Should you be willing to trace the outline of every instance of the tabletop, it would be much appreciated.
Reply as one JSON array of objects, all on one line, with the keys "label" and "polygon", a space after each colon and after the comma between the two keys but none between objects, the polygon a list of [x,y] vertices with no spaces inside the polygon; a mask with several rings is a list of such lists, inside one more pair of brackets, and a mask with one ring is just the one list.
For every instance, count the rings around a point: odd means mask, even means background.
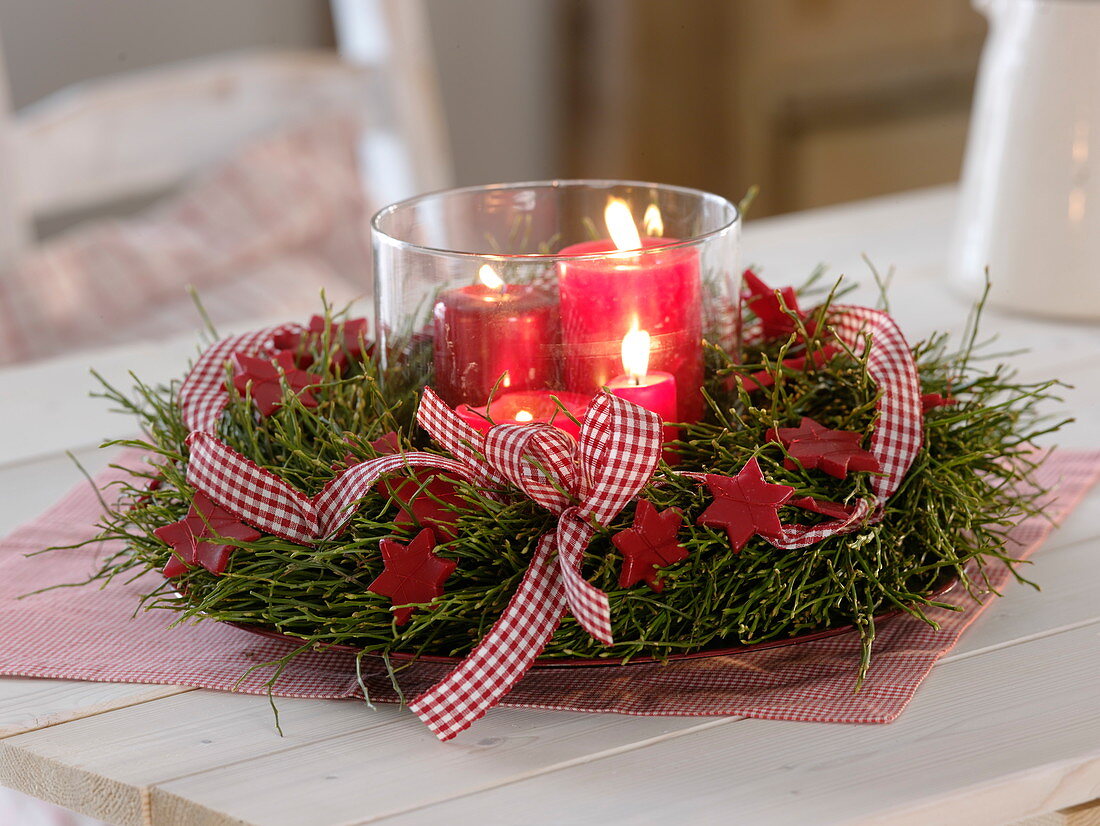
[{"label": "tabletop", "polygon": [[[833,725],[732,718],[654,718],[497,708],[455,741],[442,744],[406,710],[351,701],[279,700],[283,737],[276,732],[266,698],[175,687],[0,678],[0,784],[117,824],[230,824],[340,826],[368,823],[644,823],[659,822],[999,824],[1067,809],[1100,798],[1100,606],[1094,591],[1100,572],[1100,493],[1094,491],[1036,554],[1032,576],[1043,590],[1012,586],[937,665],[902,717],[890,725]],[[912,341],[938,329],[960,331],[971,299],[952,292],[944,273],[955,191],[944,187],[747,223],[742,256],[773,284],[799,283],[819,261],[864,283],[854,300],[875,300],[868,261],[893,278],[891,309]],[[89,365],[118,380],[130,370],[152,381],[178,375],[196,343],[190,336],[0,370],[0,535],[47,506],[81,479],[66,450],[96,471],[112,458],[95,447],[101,439],[128,435],[133,425],[87,394]],[[1001,337],[1004,350],[1030,349],[1011,358],[1025,379],[1059,378],[1077,387],[1065,395],[1075,421],[1057,439],[1065,447],[1100,447],[1100,326],[1036,320],[990,311],[984,329]],[[1066,813],[1034,822],[1076,822]]]}]

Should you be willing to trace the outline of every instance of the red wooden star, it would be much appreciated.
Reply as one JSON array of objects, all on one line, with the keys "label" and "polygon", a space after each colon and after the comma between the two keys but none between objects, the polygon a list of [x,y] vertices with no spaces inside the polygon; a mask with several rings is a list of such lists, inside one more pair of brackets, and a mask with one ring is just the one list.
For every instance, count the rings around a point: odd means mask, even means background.
[{"label": "red wooden star", "polygon": [[369,443],[379,456],[396,454],[401,451],[400,439],[397,433],[393,431],[389,431]]},{"label": "red wooden star", "polygon": [[782,528],[778,515],[778,508],[793,495],[795,489],[789,486],[767,483],[758,462],[754,456],[735,477],[707,474],[703,478],[714,497],[712,504],[698,517],[697,524],[726,530],[733,551],[739,552],[754,534],[767,538],[779,538]]},{"label": "red wooden star", "polygon": [[946,397],[939,393],[928,393],[921,396],[922,413],[926,413],[935,408],[954,405],[958,403],[957,399],[946,395]]},{"label": "red wooden star", "polygon": [[851,506],[812,497],[800,497],[790,499],[787,504],[791,506],[802,508],[838,520],[844,520],[850,517],[856,508]]},{"label": "red wooden star", "polygon": [[[389,431],[377,439],[367,443],[378,457],[395,454],[401,451],[399,436],[395,431]],[[343,464],[349,467],[361,461],[355,454],[348,452],[343,459]],[[348,436],[344,439],[350,444],[361,447],[362,443],[355,436]]]},{"label": "red wooden star", "polygon": [[382,573],[371,582],[367,590],[390,598],[395,607],[394,614],[397,625],[404,625],[416,609],[415,603],[427,603],[444,592],[443,583],[457,567],[457,561],[442,559],[432,553],[435,543],[433,531],[426,529],[419,532],[409,544],[405,545],[393,539],[382,539],[380,545],[385,567]]},{"label": "red wooden star", "polygon": [[803,417],[798,428],[774,428],[768,432],[769,439],[781,441],[787,448],[791,458],[785,460],[784,466],[791,470],[796,466],[793,460],[797,460],[805,469],[819,469],[837,478],[846,478],[848,471],[880,471],[880,465],[875,456],[860,446],[864,435],[857,432],[827,429],[809,417]]},{"label": "red wooden star", "polygon": [[392,477],[383,481],[383,489],[400,505],[400,511],[394,521],[396,525],[410,525],[433,529],[445,540],[454,539],[457,535],[455,529],[461,511],[469,508],[469,504],[461,497],[454,482],[427,469],[414,468],[398,477]]},{"label": "red wooden star", "polygon": [[[776,381],[772,371],[762,369],[747,376],[738,375],[728,380],[726,385],[728,389],[732,389],[734,379],[738,382],[749,392],[773,386]],[[823,347],[815,350],[809,360],[815,368],[819,368],[836,354],[840,352],[840,348],[832,344],[827,344]],[[782,365],[786,368],[792,370],[806,370],[808,356],[799,356],[782,360]]]},{"label": "red wooden star", "polygon": [[[762,333],[765,339],[787,338],[796,330],[796,323],[789,313],[793,313],[804,320],[806,315],[799,307],[796,293],[793,287],[787,287],[777,290],[770,287],[751,270],[744,270],[743,277],[745,285],[744,300],[746,304],[760,320]],[[808,332],[813,332],[812,323],[806,323]]]},{"label": "red wooden star", "polygon": [[295,366],[294,355],[288,351],[281,351],[272,359],[255,358],[238,354],[234,356],[234,387],[243,395],[250,393],[261,415],[266,417],[281,407],[284,398],[283,381],[297,395],[305,407],[316,407],[318,403],[312,394],[311,387],[321,382],[321,376],[303,371]]},{"label": "red wooden star", "polygon": [[235,545],[221,543],[220,539],[233,539],[245,542],[256,541],[262,534],[250,526],[239,521],[230,513],[214,503],[202,493],[196,493],[188,513],[182,520],[155,529],[154,534],[173,548],[174,553],[163,570],[163,575],[168,578],[176,577],[198,564],[215,574],[223,574]]},{"label": "red wooden star", "polygon": [[321,349],[327,335],[331,350],[330,363],[334,370],[341,371],[347,367],[350,359],[360,359],[372,350],[372,345],[367,339],[368,323],[366,318],[349,319],[339,322],[328,322],[322,315],[313,315],[310,320],[307,329],[301,332],[285,332],[274,336],[273,343],[277,350],[293,352],[298,367],[307,368],[315,362],[311,352]]},{"label": "red wooden star", "polygon": [[677,535],[683,523],[683,514],[678,508],[669,508],[660,513],[649,500],[639,499],[632,527],[616,533],[612,538],[613,543],[623,555],[623,563],[619,580],[620,587],[627,588],[644,579],[654,592],[663,591],[664,583],[658,577],[660,569],[680,561],[688,556],[688,551],[677,542]]},{"label": "red wooden star", "polygon": [[143,489],[143,492],[136,497],[130,507],[131,510],[142,507],[152,501],[154,492],[160,490],[164,483],[164,478],[161,471],[157,471],[155,475],[151,477]]}]

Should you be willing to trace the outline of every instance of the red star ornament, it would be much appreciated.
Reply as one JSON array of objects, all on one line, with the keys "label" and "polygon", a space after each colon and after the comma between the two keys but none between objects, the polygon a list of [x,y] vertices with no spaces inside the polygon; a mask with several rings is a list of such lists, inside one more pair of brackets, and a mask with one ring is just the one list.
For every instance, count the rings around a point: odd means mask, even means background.
[{"label": "red star ornament", "polygon": [[835,520],[844,520],[850,517],[855,510],[854,506],[850,506],[813,497],[791,498],[787,504],[814,512],[831,518]]},{"label": "red star ornament", "polygon": [[[366,443],[378,457],[396,454],[401,452],[400,438],[395,431],[389,431],[376,439]],[[348,434],[345,438],[348,443],[361,448],[365,444],[359,437],[353,434]]]},{"label": "red star ornament", "polygon": [[[401,451],[399,435],[393,431],[389,431],[379,438],[367,443],[371,447],[378,457],[395,454]],[[344,466],[350,467],[362,461],[354,454],[350,452],[343,457]],[[354,446],[362,446],[357,438],[349,436],[345,440]]]},{"label": "red star ornament", "polygon": [[243,395],[250,393],[261,415],[266,417],[281,407],[283,400],[283,380],[306,407],[316,407],[318,403],[312,394],[312,386],[322,381],[320,376],[302,370],[295,366],[294,355],[289,351],[281,351],[272,359],[255,358],[238,354],[234,356],[234,387]]},{"label": "red star ornament", "polygon": [[157,471],[155,475],[151,477],[144,487],[144,492],[138,495],[130,506],[131,510],[142,507],[152,501],[154,492],[160,490],[164,482],[164,478],[161,471]]},{"label": "red star ornament", "polygon": [[623,563],[619,579],[620,587],[627,588],[644,579],[652,590],[659,593],[663,590],[664,582],[659,579],[659,569],[683,560],[688,556],[688,551],[677,542],[677,535],[683,523],[683,514],[678,508],[669,508],[661,512],[647,499],[639,499],[632,527],[616,533],[612,538],[613,543],[623,555]]},{"label": "red star ornament", "polygon": [[[793,287],[787,287],[777,290],[770,287],[751,270],[744,270],[743,277],[745,285],[744,299],[746,304],[760,320],[762,333],[765,339],[787,338],[795,331],[796,325],[788,312],[792,312],[804,320],[807,316],[799,307],[796,293]],[[812,324],[807,324],[807,330],[812,333],[813,329]]]},{"label": "red star ornament", "polygon": [[274,337],[273,343],[277,350],[293,352],[299,368],[307,368],[313,364],[314,358],[309,351],[321,349],[327,333],[329,343],[332,350],[330,362],[334,370],[342,371],[348,364],[350,359],[361,359],[371,348],[371,344],[367,341],[368,323],[366,318],[356,318],[334,323],[326,321],[325,316],[313,315],[305,331],[280,333]]},{"label": "red star ornament", "polygon": [[394,614],[397,625],[405,625],[416,608],[416,604],[427,603],[444,593],[443,583],[457,567],[457,561],[442,559],[431,553],[436,544],[433,533],[429,528],[419,532],[409,544],[405,545],[393,539],[382,539],[380,545],[385,567],[382,573],[371,582],[367,590],[390,598],[395,607]]},{"label": "red star ornament", "polygon": [[777,510],[794,494],[794,487],[769,483],[764,478],[758,461],[754,456],[735,477],[707,474],[703,478],[714,498],[713,503],[696,519],[699,525],[725,529],[733,550],[739,552],[753,535],[774,539],[780,535],[782,527]]},{"label": "red star ornament", "polygon": [[451,540],[457,536],[455,529],[461,511],[469,508],[469,504],[459,495],[457,484],[429,470],[416,468],[411,471],[398,477],[391,477],[383,482],[383,489],[400,505],[400,511],[394,521],[398,525],[410,525],[433,529],[445,540]]},{"label": "red star ornament", "polygon": [[163,570],[165,578],[174,578],[198,564],[214,574],[224,573],[234,546],[213,539],[233,539],[245,542],[256,541],[262,534],[250,526],[239,521],[230,513],[214,503],[202,493],[196,493],[192,504],[183,520],[154,529],[154,534],[173,548],[174,553]]},{"label": "red star ornament", "polygon": [[[835,355],[840,352],[840,348],[829,343],[820,349],[814,351],[811,357],[802,356],[785,359],[782,363],[784,367],[793,370],[806,370],[808,360],[816,368],[820,367]],[[749,393],[773,386],[775,382],[774,374],[767,370],[761,370],[746,376],[739,375],[728,379],[726,385],[727,389],[732,389],[734,380],[738,381]]]},{"label": "red star ornament", "polygon": [[392,455],[401,452],[400,440],[397,433],[393,431],[388,431],[387,433],[369,443],[379,456]]},{"label": "red star ornament", "polygon": [[786,446],[791,458],[784,461],[785,468],[792,469],[796,466],[792,460],[797,460],[805,469],[819,469],[836,478],[844,479],[849,471],[865,471],[876,472],[880,470],[880,464],[873,454],[862,448],[863,434],[851,431],[827,429],[809,417],[803,417],[798,428],[774,428],[768,432],[768,437],[774,441],[779,441]]},{"label": "red star ornament", "polygon": [[958,403],[957,399],[946,395],[946,397],[939,393],[928,393],[921,396],[922,413],[926,413],[935,408],[954,405]]}]

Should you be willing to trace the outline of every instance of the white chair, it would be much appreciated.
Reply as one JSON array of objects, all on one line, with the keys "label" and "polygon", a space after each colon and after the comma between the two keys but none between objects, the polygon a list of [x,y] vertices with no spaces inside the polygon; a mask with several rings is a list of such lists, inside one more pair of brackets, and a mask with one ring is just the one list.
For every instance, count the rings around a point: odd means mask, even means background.
[{"label": "white chair", "polygon": [[0,265],[26,250],[34,241],[33,220],[106,202],[166,191],[212,163],[229,156],[243,142],[294,121],[342,107],[358,112],[366,121],[359,152],[361,171],[376,199],[385,202],[448,184],[450,165],[424,10],[420,0],[331,0],[340,55],[325,53],[250,52],[186,62],[88,82],[65,89],[19,112],[12,112],[0,50]]}]

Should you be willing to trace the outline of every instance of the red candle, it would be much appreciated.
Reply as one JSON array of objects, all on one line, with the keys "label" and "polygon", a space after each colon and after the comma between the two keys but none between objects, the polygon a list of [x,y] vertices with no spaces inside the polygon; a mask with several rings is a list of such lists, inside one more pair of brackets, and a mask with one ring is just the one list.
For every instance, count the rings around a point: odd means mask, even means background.
[{"label": "red candle", "polygon": [[486,264],[480,271],[481,283],[450,290],[441,294],[434,308],[434,342],[435,390],[447,404],[485,404],[495,385],[504,390],[523,390],[552,386],[557,380],[555,352],[560,340],[558,306],[553,296],[535,287],[505,284]]},{"label": "red candle", "polygon": [[[648,371],[651,341],[647,331],[635,329],[628,332],[621,342],[621,355],[623,367],[626,372],[608,382],[607,387],[613,395],[634,403],[659,415],[664,423],[678,421],[677,380],[672,374],[664,371]],[[667,425],[663,429],[663,441],[668,442],[678,438],[678,429]]]},{"label": "red candle", "polygon": [[575,438],[579,438],[579,427],[571,418],[563,413],[560,406],[553,400],[555,396],[574,419],[582,420],[592,397],[574,393],[543,390],[507,393],[495,397],[489,405],[478,407],[462,404],[456,408],[457,415],[480,432],[487,433],[493,424],[514,423],[549,423],[568,433]]},{"label": "red candle", "polygon": [[[679,387],[678,409],[673,421],[695,421],[703,416],[702,294],[699,257],[695,249],[674,249],[632,255],[622,241],[600,240],[571,245],[560,252],[565,255],[613,254],[608,257],[561,262],[559,273],[565,386],[576,392],[591,392],[608,384],[619,372],[619,349],[622,339],[634,324],[649,331],[653,339],[652,364],[654,371],[673,374]],[[632,246],[646,249],[676,243],[670,238],[640,238]]]}]

